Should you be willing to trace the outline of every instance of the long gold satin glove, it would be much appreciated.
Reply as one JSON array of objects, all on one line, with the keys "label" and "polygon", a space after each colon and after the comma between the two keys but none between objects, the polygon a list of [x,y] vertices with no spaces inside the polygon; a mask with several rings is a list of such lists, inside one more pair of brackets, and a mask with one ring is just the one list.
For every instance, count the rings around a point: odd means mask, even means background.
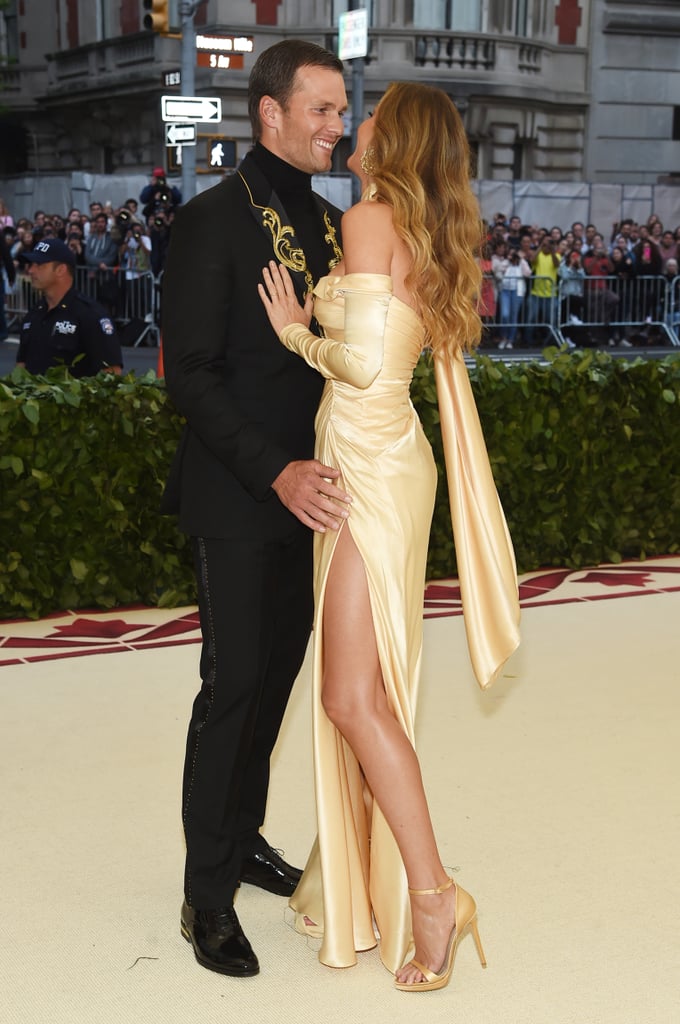
[{"label": "long gold satin glove", "polygon": [[363,390],[375,380],[383,364],[384,338],[388,308],[392,293],[392,282],[389,276],[373,274],[350,274],[338,279],[338,286],[332,294],[344,296],[344,321],[343,340],[319,337],[300,324],[288,324],[279,335],[281,341],[291,351],[299,355],[325,377],[335,379]]}]

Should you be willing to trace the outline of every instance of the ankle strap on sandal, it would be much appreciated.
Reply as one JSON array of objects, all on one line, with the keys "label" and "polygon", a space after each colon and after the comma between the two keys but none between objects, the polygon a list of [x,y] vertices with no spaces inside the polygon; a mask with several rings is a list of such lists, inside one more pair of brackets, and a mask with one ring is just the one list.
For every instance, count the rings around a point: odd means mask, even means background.
[{"label": "ankle strap on sandal", "polygon": [[453,879],[447,876],[447,880],[443,884],[436,888],[428,889],[417,889],[409,888],[408,891],[410,895],[430,895],[441,894],[453,885]]}]

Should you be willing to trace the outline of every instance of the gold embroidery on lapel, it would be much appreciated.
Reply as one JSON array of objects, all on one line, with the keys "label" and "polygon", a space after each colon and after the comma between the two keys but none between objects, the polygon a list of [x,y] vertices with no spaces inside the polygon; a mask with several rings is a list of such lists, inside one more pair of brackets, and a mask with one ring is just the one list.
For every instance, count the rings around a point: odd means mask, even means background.
[{"label": "gold embroidery on lapel", "polygon": [[[243,174],[239,170],[239,174],[249,194],[251,205],[261,211],[262,223],[271,233],[274,251],[278,260],[290,270],[304,274],[306,289],[306,294],[310,294],[314,286],[314,282],[311,274],[307,267],[304,251],[300,248],[291,246],[290,237],[295,235],[294,228],[290,225],[282,225],[280,215],[272,208],[262,206],[255,202],[250,187]],[[323,210],[323,217],[327,232],[323,239],[332,247],[334,255],[328,262],[329,271],[343,259],[343,253],[337,242],[336,233],[326,209]]]},{"label": "gold embroidery on lapel", "polygon": [[311,274],[307,267],[304,253],[301,248],[295,248],[291,245],[290,236],[295,236],[294,228],[290,225],[283,225],[277,212],[271,208],[266,207],[262,208],[262,223],[271,232],[274,251],[278,260],[290,270],[304,273],[308,294],[312,291],[314,284]]},{"label": "gold embroidery on lapel", "polygon": [[323,210],[323,217],[327,232],[323,239],[332,247],[335,256],[328,262],[329,270],[338,265],[343,260],[343,253],[337,241],[335,229],[331,221],[327,210]]}]

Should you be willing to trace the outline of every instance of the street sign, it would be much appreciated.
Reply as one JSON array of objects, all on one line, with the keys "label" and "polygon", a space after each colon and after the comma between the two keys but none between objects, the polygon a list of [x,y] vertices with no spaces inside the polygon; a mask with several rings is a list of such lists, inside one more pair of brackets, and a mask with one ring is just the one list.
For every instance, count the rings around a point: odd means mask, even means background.
[{"label": "street sign", "polygon": [[166,146],[187,145],[196,145],[196,140],[197,136],[195,123],[165,123],[165,132]]},{"label": "street sign", "polygon": [[242,54],[233,54],[229,55],[221,53],[207,52],[197,51],[197,66],[221,70],[228,69],[243,69],[244,63],[244,59]]},{"label": "street sign", "polygon": [[243,69],[244,63],[244,53],[252,53],[254,49],[254,38],[245,36],[200,35],[196,35],[197,66],[221,70],[228,69]]},{"label": "street sign", "polygon": [[161,78],[162,85],[166,88],[173,87],[181,87],[181,70],[172,70],[170,71],[166,71],[162,73]]},{"label": "street sign", "polygon": [[200,34],[196,36],[196,49],[209,52],[246,53],[252,53],[254,50],[254,38],[251,36],[242,36],[204,35]]},{"label": "street sign", "polygon": [[185,122],[220,123],[222,119],[221,99],[210,97],[192,97],[172,95],[161,96],[162,112],[162,121],[167,122]]},{"label": "street sign", "polygon": [[368,51],[368,22],[366,9],[358,9],[339,14],[338,56],[342,60],[352,59],[366,56]]}]

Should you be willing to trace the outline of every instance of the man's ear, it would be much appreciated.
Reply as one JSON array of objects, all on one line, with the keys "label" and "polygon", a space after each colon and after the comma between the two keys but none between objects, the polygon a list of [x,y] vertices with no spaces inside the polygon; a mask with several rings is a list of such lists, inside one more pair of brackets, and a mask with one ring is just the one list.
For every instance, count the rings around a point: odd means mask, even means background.
[{"label": "man's ear", "polygon": [[260,119],[263,126],[272,129],[279,128],[282,111],[278,102],[271,96],[266,95],[261,98],[259,106]]}]

